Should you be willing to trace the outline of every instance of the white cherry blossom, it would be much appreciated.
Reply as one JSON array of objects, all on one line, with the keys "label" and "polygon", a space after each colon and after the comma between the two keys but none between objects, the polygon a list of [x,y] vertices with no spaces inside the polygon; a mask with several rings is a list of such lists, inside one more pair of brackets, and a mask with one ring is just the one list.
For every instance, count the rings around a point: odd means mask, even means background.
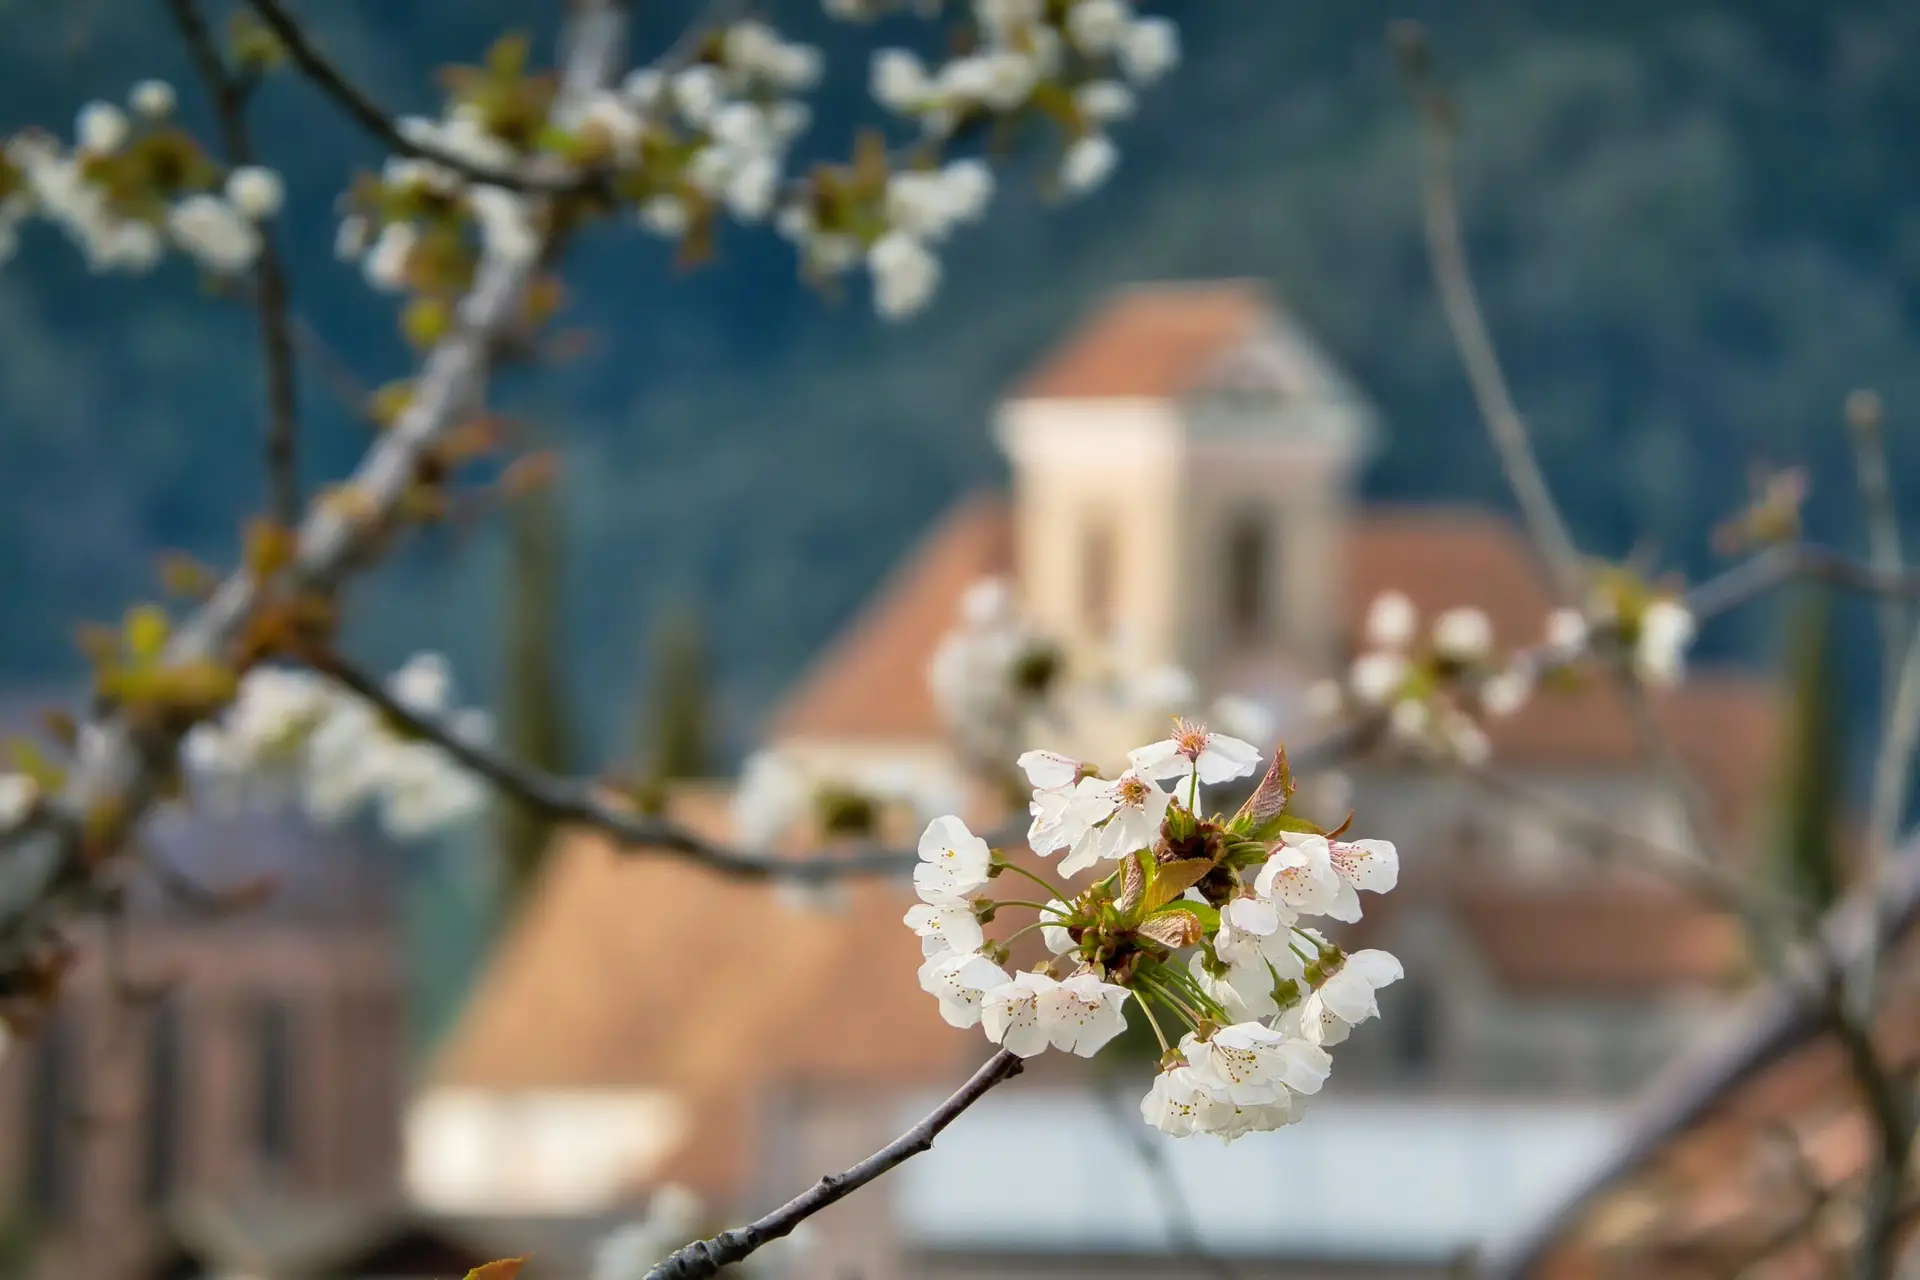
[{"label": "white cherry blossom", "polygon": [[1483,657],[1492,649],[1492,625],[1485,612],[1477,608],[1459,607],[1441,613],[1434,623],[1433,638],[1435,647],[1443,657],[1468,663]]},{"label": "white cherry blossom", "polygon": [[1379,595],[1371,602],[1364,624],[1364,634],[1367,645],[1383,649],[1401,649],[1411,642],[1418,624],[1418,614],[1411,600],[1400,591],[1388,591]]},{"label": "white cherry blossom", "polygon": [[[1339,885],[1333,903],[1322,913],[1334,919],[1353,923],[1361,918],[1361,907],[1356,890],[1378,893],[1388,892],[1396,886],[1399,867],[1397,849],[1391,842],[1377,839],[1346,841],[1325,839],[1328,862],[1338,879]],[[1281,841],[1293,847],[1321,841],[1321,837],[1284,832]]]},{"label": "white cherry blossom", "polygon": [[1533,683],[1531,675],[1523,668],[1515,667],[1497,673],[1482,683],[1479,693],[1480,706],[1491,716],[1501,718],[1512,716],[1525,706],[1532,693]]},{"label": "white cherry blossom", "polygon": [[1040,990],[1037,1008],[1040,1023],[1054,1048],[1083,1057],[1091,1057],[1126,1028],[1124,1005],[1130,994],[1126,987],[1106,982],[1090,973],[1073,975],[1054,986]]},{"label": "white cherry blossom", "polygon": [[806,812],[814,790],[809,780],[783,755],[775,751],[765,750],[752,754],[743,764],[740,779],[729,802],[734,839],[745,848],[761,852],[770,848],[779,837]]},{"label": "white cherry blossom", "polygon": [[1179,63],[1180,53],[1178,30],[1170,20],[1158,17],[1139,18],[1132,24],[1120,45],[1119,58],[1122,69],[1135,83],[1146,85],[1161,79]]},{"label": "white cherry blossom", "polygon": [[1329,843],[1324,837],[1309,834],[1295,836],[1289,832],[1290,837],[1273,849],[1255,879],[1255,890],[1261,896],[1300,914],[1327,915],[1341,900],[1342,882],[1333,865]]},{"label": "white cherry blossom", "polygon": [[1072,787],[1081,777],[1082,761],[1056,752],[1034,749],[1024,753],[1015,761],[1035,791],[1057,791]]},{"label": "white cherry blossom", "polygon": [[1007,982],[985,993],[980,1006],[981,1024],[989,1040],[1006,1050],[1023,1058],[1036,1056],[1047,1048],[1051,1039],[1049,1028],[1043,1023],[1040,1010],[1042,996],[1052,992],[1060,985],[1056,980],[1039,973],[1024,970]]},{"label": "white cherry blossom", "polygon": [[1063,188],[1070,195],[1085,195],[1105,184],[1118,164],[1118,149],[1108,136],[1095,133],[1081,137],[1067,147],[1060,164],[1060,177]]},{"label": "white cherry blossom", "polygon": [[[1128,770],[1108,786],[1101,803],[1111,800],[1112,812],[1102,827],[1097,846],[1097,858],[1117,859],[1137,850],[1149,847],[1157,837],[1172,797],[1156,781],[1136,770]],[[1077,861],[1071,857],[1061,863],[1062,874],[1071,874],[1091,861]]]},{"label": "white cherry blossom", "polygon": [[1250,774],[1258,768],[1261,757],[1259,749],[1241,739],[1209,731],[1204,726],[1177,721],[1174,736],[1131,751],[1128,758],[1136,771],[1157,779],[1180,778],[1196,773],[1201,784],[1216,785]]},{"label": "white cherry blossom", "polygon": [[24,822],[38,802],[41,789],[31,776],[19,773],[9,772],[0,775],[0,831],[11,830]]},{"label": "white cherry blossom", "polygon": [[986,939],[971,902],[963,901],[937,903],[920,902],[909,908],[903,922],[922,938],[923,955],[931,956],[950,951],[961,953],[979,951]]},{"label": "white cherry blossom", "polygon": [[75,133],[80,149],[98,154],[108,154],[118,151],[129,135],[130,125],[124,112],[110,103],[95,101],[83,106],[76,120]]},{"label": "white cherry blossom", "polygon": [[229,175],[225,189],[228,200],[247,218],[255,222],[265,221],[277,215],[284,202],[284,187],[280,176],[271,169],[256,165],[238,167]]},{"label": "white cherry blossom", "polygon": [[1356,698],[1364,705],[1376,708],[1385,705],[1402,686],[1407,677],[1408,665],[1406,658],[1399,653],[1382,651],[1363,654],[1354,661],[1350,675],[1351,687]]},{"label": "white cherry blossom", "polygon": [[918,971],[921,988],[937,998],[942,1018],[952,1026],[964,1029],[979,1025],[982,1019],[982,1001],[986,992],[1000,988],[1010,982],[1006,971],[979,953],[941,952],[926,959]]},{"label": "white cherry blossom", "polygon": [[1634,657],[1635,670],[1643,681],[1654,686],[1669,686],[1678,682],[1683,672],[1685,650],[1691,644],[1695,630],[1695,621],[1690,611],[1677,600],[1661,599],[1648,605],[1641,617]]},{"label": "white cherry blossom", "polygon": [[1556,655],[1564,660],[1577,656],[1586,648],[1589,636],[1589,627],[1586,619],[1579,610],[1568,607],[1561,607],[1553,611],[1548,618],[1546,628],[1547,643]]},{"label": "white cherry blossom", "polygon": [[1300,1020],[1307,1039],[1317,1045],[1335,1045],[1344,1042],[1353,1026],[1378,1014],[1377,991],[1405,976],[1400,961],[1386,951],[1368,949],[1351,953],[1307,999],[1301,1009]]},{"label": "white cherry blossom", "polygon": [[941,265],[921,242],[902,232],[890,231],[878,239],[867,252],[867,263],[874,280],[876,310],[885,319],[902,320],[922,310],[932,298],[941,278]]},{"label": "white cherry blossom", "polygon": [[167,227],[174,241],[209,270],[218,274],[237,274],[251,267],[263,246],[258,230],[234,205],[216,196],[197,193],[174,205],[168,214]]},{"label": "white cherry blossom", "polygon": [[1288,1091],[1304,1094],[1317,1093],[1329,1075],[1332,1060],[1322,1047],[1305,1039],[1292,1038],[1256,1020],[1221,1028],[1204,1041],[1191,1033],[1182,1040],[1180,1050],[1201,1081],[1237,1105],[1257,1105],[1279,1102]]},{"label": "white cherry blossom", "polygon": [[958,817],[944,816],[933,820],[923,832],[918,845],[919,864],[913,872],[916,890],[925,902],[939,903],[971,894],[987,883],[992,863],[991,850],[985,841],[971,832]]},{"label": "white cherry blossom", "polygon": [[1042,922],[1040,931],[1043,941],[1049,952],[1055,955],[1067,954],[1075,950],[1078,944],[1074,940],[1067,925],[1056,922],[1070,918],[1071,910],[1067,903],[1058,899],[1051,899],[1047,905],[1047,909],[1040,914]]},{"label": "white cherry blossom", "polygon": [[1141,1104],[1142,1118],[1151,1126],[1172,1136],[1185,1136],[1218,1131],[1228,1125],[1236,1108],[1208,1084],[1192,1067],[1182,1065],[1159,1073]]},{"label": "white cherry blossom", "polygon": [[171,115],[176,106],[176,95],[173,86],[164,80],[148,79],[135,84],[129,94],[129,103],[138,114],[149,119],[160,119]]}]

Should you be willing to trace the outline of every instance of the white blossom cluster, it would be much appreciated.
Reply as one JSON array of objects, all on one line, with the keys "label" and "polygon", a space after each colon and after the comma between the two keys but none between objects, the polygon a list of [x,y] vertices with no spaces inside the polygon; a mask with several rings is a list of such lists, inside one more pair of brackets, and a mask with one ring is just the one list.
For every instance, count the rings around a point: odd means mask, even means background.
[{"label": "white blossom cluster", "polygon": [[639,212],[642,223],[659,234],[678,239],[690,227],[695,203],[717,204],[742,221],[759,223],[774,214],[789,149],[811,124],[811,108],[790,95],[813,89],[821,77],[822,59],[818,48],[786,40],[767,23],[751,19],[732,24],[720,42],[721,56],[718,62],[701,62],[668,75],[657,69],[641,69],[627,78],[619,95],[606,95],[588,106],[587,119],[602,121],[618,140],[634,145],[647,128],[669,127],[692,141],[693,150],[685,162],[679,190],[663,190],[643,200]]},{"label": "white blossom cluster", "polygon": [[746,760],[730,803],[733,838],[743,848],[760,852],[773,847],[786,834],[809,829],[814,837],[873,836],[889,815],[904,812],[919,821],[959,806],[959,783],[944,771],[903,764],[827,766],[772,748],[757,751]]},{"label": "white blossom cluster", "polygon": [[[1178,30],[1166,18],[1138,16],[1129,0],[1072,0],[1063,6],[1035,0],[973,0],[972,16],[979,38],[974,48],[932,70],[911,50],[881,49],[873,56],[870,79],[873,97],[893,114],[915,121],[928,139],[943,144],[976,122],[1011,119],[1033,110],[1044,91],[1055,90],[1048,112],[1067,136],[1056,175],[1068,195],[1082,195],[1101,186],[1116,168],[1119,154],[1108,127],[1134,112],[1136,90],[1164,78],[1179,59]],[[873,278],[876,308],[886,318],[903,319],[924,307],[939,285],[942,267],[934,249],[952,228],[979,218],[993,194],[991,174],[979,161],[957,160],[937,169],[906,169],[889,175],[880,212],[885,229],[857,237],[849,227],[823,224],[807,204],[795,204],[782,214],[781,226],[813,267],[834,274],[853,264],[864,242],[866,264]],[[875,6],[856,0],[828,0],[828,11],[842,17],[867,17]]]},{"label": "white blossom cluster", "polygon": [[[224,805],[297,801],[317,820],[336,823],[373,808],[385,830],[396,839],[421,838],[472,816],[486,799],[483,784],[434,743],[402,735],[375,707],[320,675],[301,669],[261,665],[243,676],[235,700],[219,717],[196,726],[183,742],[183,760],[198,789]],[[418,715],[444,719],[449,732],[468,741],[483,741],[492,731],[484,711],[450,709],[451,677],[445,660],[434,653],[414,656],[392,676],[387,689],[397,703]]]},{"label": "white blossom cluster", "polygon": [[[1063,644],[1019,613],[1006,580],[990,576],[977,581],[963,594],[956,623],[942,638],[929,665],[929,686],[944,727],[963,757],[977,768],[1013,758],[1044,736],[1070,730],[1084,715],[1134,712],[1155,716],[1195,717],[1207,706],[1197,679],[1179,665],[1140,661],[1123,640],[1101,651],[1078,650],[1070,664]],[[1267,739],[1274,729],[1271,713],[1251,699],[1228,693],[1212,700],[1206,719],[1236,737],[1255,740]]]},{"label": "white blossom cluster", "polygon": [[133,115],[107,101],[89,102],[78,114],[72,147],[41,131],[24,132],[5,146],[7,190],[0,202],[0,259],[16,251],[19,225],[36,214],[57,225],[79,247],[92,271],[144,273],[159,264],[170,245],[215,275],[237,275],[250,269],[264,245],[259,226],[277,215],[285,197],[281,179],[273,170],[251,165],[231,170],[218,190],[213,189],[216,171],[185,135],[162,126],[175,107],[174,90],[162,80],[137,84],[129,97]]},{"label": "white blossom cluster", "polygon": [[1401,592],[1387,591],[1371,602],[1363,629],[1364,648],[1353,660],[1344,680],[1320,681],[1309,693],[1310,710],[1326,719],[1345,713],[1386,714],[1389,732],[1402,745],[1474,764],[1484,762],[1491,750],[1480,719],[1513,715],[1532,694],[1532,675],[1524,665],[1504,663],[1496,659],[1492,626],[1485,612],[1473,607],[1454,608],[1439,614],[1423,638],[1417,607]]},{"label": "white blossom cluster", "polygon": [[[1076,895],[998,856],[956,816],[938,817],[923,834],[913,881],[919,899],[904,920],[922,940],[921,986],[937,999],[943,1017],[955,1027],[981,1026],[989,1040],[1024,1058],[1055,1048],[1090,1057],[1125,1029],[1127,999],[1137,1001],[1164,1049],[1161,1072],[1141,1106],[1147,1122],[1174,1135],[1208,1132],[1225,1139],[1297,1120],[1302,1098],[1319,1090],[1332,1068],[1328,1049],[1378,1011],[1376,991],[1403,976],[1398,961],[1382,951],[1343,952],[1302,922],[1311,917],[1359,920],[1359,890],[1386,892],[1398,881],[1398,853],[1389,842],[1332,838],[1284,811],[1291,783],[1278,763],[1246,806],[1231,819],[1204,816],[1198,790],[1253,774],[1261,753],[1244,741],[1181,721],[1171,738],[1133,750],[1126,771],[1107,780],[1085,763],[1052,752],[1029,751],[1018,761],[1032,786],[1029,846],[1043,858],[1058,853],[1060,875],[1110,865],[1108,876]],[[1009,942],[1036,928],[1054,959],[1031,971],[1008,972]],[[1011,871],[1048,889],[1046,903],[988,896],[993,879]],[[983,927],[1014,905],[1035,909],[1035,923],[990,943]],[[1188,1030],[1170,1042],[1153,1010],[1156,1005]]]},{"label": "white blossom cluster", "polygon": [[1003,579],[987,578],[975,583],[962,597],[958,622],[939,642],[929,666],[929,684],[936,708],[962,756],[974,762],[1004,760],[1019,752],[1037,720],[1049,708],[1061,670],[1062,656],[1059,647],[1028,624],[1014,607],[1010,589]]}]

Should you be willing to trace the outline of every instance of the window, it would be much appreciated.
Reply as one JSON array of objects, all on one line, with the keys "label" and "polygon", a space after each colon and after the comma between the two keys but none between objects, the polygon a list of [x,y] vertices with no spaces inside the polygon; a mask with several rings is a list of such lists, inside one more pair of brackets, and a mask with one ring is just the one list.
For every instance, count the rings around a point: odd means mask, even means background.
[{"label": "window", "polygon": [[1438,1055],[1440,1011],[1435,991],[1430,985],[1415,981],[1400,984],[1392,1003],[1397,1007],[1391,1010],[1389,1024],[1393,1029],[1394,1054],[1401,1067],[1409,1073],[1422,1074],[1432,1068]]},{"label": "window", "polygon": [[56,1012],[44,1027],[35,1048],[31,1086],[29,1090],[27,1197],[34,1218],[43,1223],[59,1222],[67,1214],[74,1185],[73,1168],[78,1132],[73,1111],[79,1097],[80,1064],[74,1026],[67,1015]]},{"label": "window", "polygon": [[156,1008],[149,1033],[144,1121],[145,1135],[142,1193],[144,1203],[151,1208],[162,1207],[172,1198],[177,1181],[183,1123],[182,1108],[185,1102],[182,1087],[183,1050],[182,1017],[177,1000],[167,999]]},{"label": "window", "polygon": [[1249,513],[1238,517],[1228,529],[1224,555],[1224,596],[1227,634],[1233,640],[1242,644],[1266,639],[1267,623],[1266,579],[1269,555],[1267,523],[1257,515]]},{"label": "window", "polygon": [[1088,634],[1101,639],[1110,638],[1114,628],[1116,568],[1113,529],[1106,521],[1096,518],[1088,523],[1083,534],[1081,553],[1081,598],[1083,623]]},{"label": "window", "polygon": [[294,1067],[296,1062],[293,1013],[284,1001],[267,997],[255,1007],[253,1022],[253,1050],[254,1054],[253,1129],[256,1153],[265,1166],[291,1167],[296,1157]]}]

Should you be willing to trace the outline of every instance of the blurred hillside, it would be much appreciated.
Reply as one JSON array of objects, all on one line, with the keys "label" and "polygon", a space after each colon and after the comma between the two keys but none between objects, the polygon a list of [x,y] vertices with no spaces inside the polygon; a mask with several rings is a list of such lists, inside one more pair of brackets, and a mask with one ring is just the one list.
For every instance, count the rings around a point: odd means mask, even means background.
[{"label": "blurred hillside", "polygon": [[[1491,321],[1581,538],[1595,550],[1622,555],[1641,537],[1698,573],[1710,566],[1709,529],[1744,494],[1749,459],[1811,464],[1815,533],[1851,543],[1859,534],[1840,400],[1852,386],[1875,385],[1888,401],[1895,484],[1920,505],[1920,317],[1920,161],[1909,141],[1920,85],[1902,72],[1920,50],[1920,9],[1895,3],[1676,2],[1518,7],[1494,0],[1388,7],[1369,0],[1159,4],[1182,21],[1188,61],[1121,134],[1124,164],[1112,187],[1084,205],[1053,209],[1015,174],[987,225],[964,233],[948,259],[950,282],[931,314],[899,330],[871,320],[863,296],[828,304],[795,283],[790,252],[768,232],[729,231],[717,267],[681,276],[657,241],[608,228],[581,247],[570,322],[595,334],[595,348],[564,373],[501,387],[500,403],[566,435],[567,591],[580,721],[608,747],[620,745],[651,624],[666,606],[692,602],[707,616],[733,740],[950,498],[999,474],[985,419],[1001,385],[1105,288],[1134,278],[1263,275],[1380,400],[1390,434],[1366,484],[1377,498],[1504,502],[1434,304],[1416,224],[1417,137],[1381,35],[1388,17],[1421,16],[1465,107],[1464,188]],[[259,497],[252,322],[238,307],[202,297],[177,265],[150,280],[93,279],[44,227],[0,277],[0,567],[0,672],[38,681],[71,672],[70,627],[152,589],[151,551],[164,546],[229,557],[237,510]],[[375,152],[292,74],[262,92],[261,142],[289,177],[298,308],[374,386],[407,371],[389,307],[331,259],[330,198]],[[76,106],[152,73],[175,79],[197,112],[185,65],[157,6],[0,0],[0,125],[66,124]],[[493,680],[501,572],[499,537],[428,538],[358,595],[359,649],[384,660],[421,645],[444,646],[475,679]],[[495,0],[308,4],[302,6],[339,59],[396,109],[429,109],[432,67],[469,58],[535,7]],[[911,22],[851,30],[822,23],[814,0],[781,0],[771,16],[830,50],[815,145],[841,150],[865,103],[865,49],[923,32]],[[366,436],[308,374],[304,449],[310,484],[340,474]],[[658,49],[690,0],[648,0],[642,45]],[[1751,616],[1709,638],[1722,650],[1758,647],[1766,618]],[[1869,627],[1843,664],[1866,693]]]}]

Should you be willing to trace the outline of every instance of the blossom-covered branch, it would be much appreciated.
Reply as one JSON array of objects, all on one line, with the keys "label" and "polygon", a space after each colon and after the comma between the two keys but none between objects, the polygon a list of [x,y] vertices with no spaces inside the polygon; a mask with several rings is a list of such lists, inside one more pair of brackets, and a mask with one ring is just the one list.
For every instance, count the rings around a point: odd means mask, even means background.
[{"label": "blossom-covered branch", "polygon": [[[269,480],[269,510],[277,522],[290,528],[300,516],[296,444],[297,436],[295,366],[289,323],[287,278],[271,228],[262,225],[256,269],[255,303],[265,364],[267,415],[265,450]],[[247,87],[229,71],[195,0],[167,0],[168,7],[207,91],[223,137],[228,160],[239,171],[265,175],[271,171],[259,169],[245,115]],[[276,176],[269,187],[276,197],[280,187]]]},{"label": "blossom-covered branch", "polygon": [[699,1280],[745,1259],[769,1243],[789,1235],[806,1220],[932,1146],[937,1135],[994,1087],[1022,1072],[1024,1059],[1004,1048],[988,1059],[960,1089],[897,1139],[841,1173],[825,1175],[807,1191],[776,1210],[748,1224],[681,1247],[647,1272],[647,1280]]},{"label": "blossom-covered branch", "polygon": [[279,41],[294,64],[360,126],[396,154],[437,165],[475,183],[531,194],[562,194],[589,190],[603,181],[603,175],[572,172],[536,172],[523,167],[482,164],[458,152],[419,141],[397,126],[395,117],[381,107],[320,50],[289,11],[276,0],[246,0],[254,12]]},{"label": "blossom-covered branch", "polygon": [[[412,490],[424,458],[444,434],[480,404],[494,341],[520,319],[522,298],[534,265],[520,256],[485,256],[473,287],[460,302],[454,327],[426,358],[405,408],[344,487],[316,503],[295,536],[287,561],[271,576],[250,565],[233,572],[169,639],[156,658],[166,670],[199,670],[226,658],[273,590],[329,595],[347,571],[374,554],[392,530],[401,501]],[[51,905],[56,885],[85,879],[66,876],[86,848],[112,847],[162,791],[184,724],[169,716],[155,720],[120,707],[84,726],[74,767],[57,794],[41,797],[4,835],[0,848],[0,934],[9,960],[30,940],[37,909]],[[625,35],[625,12],[610,0],[577,0],[568,23],[572,38],[559,92],[563,102],[584,97],[615,76]]]},{"label": "blossom-covered branch", "polygon": [[657,849],[676,853],[725,873],[748,878],[775,878],[803,883],[856,875],[903,873],[915,864],[913,851],[853,851],[806,856],[761,856],[704,838],[667,818],[643,814],[605,787],[552,777],[505,756],[482,738],[457,732],[447,721],[408,705],[383,684],[330,654],[311,655],[314,667],[353,692],[410,735],[434,743],[466,769],[549,818],[595,828],[628,848]]}]

